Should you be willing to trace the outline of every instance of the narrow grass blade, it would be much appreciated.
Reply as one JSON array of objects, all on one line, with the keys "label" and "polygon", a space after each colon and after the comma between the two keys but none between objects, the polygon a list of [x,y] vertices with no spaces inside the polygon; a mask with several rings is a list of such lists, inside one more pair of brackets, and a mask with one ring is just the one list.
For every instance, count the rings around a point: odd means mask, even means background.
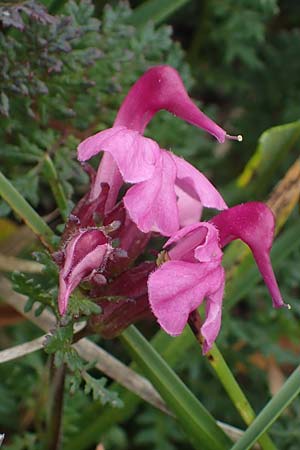
[{"label": "narrow grass blade", "polygon": [[55,167],[49,155],[46,155],[44,159],[44,174],[49,184],[63,219],[66,220],[69,212],[68,209],[68,202],[61,184],[59,181],[57,172]]},{"label": "narrow grass blade", "polygon": [[259,438],[275,421],[283,411],[296,397],[300,392],[300,366],[298,366],[285,383],[281,389],[269,402],[263,409],[254,421],[245,432],[241,439],[232,447],[232,450],[248,450]]},{"label": "narrow grass blade", "polygon": [[300,121],[296,121],[288,124],[273,127],[267,130],[260,136],[257,149],[247,164],[244,170],[237,180],[237,186],[243,189],[248,186],[250,195],[261,195],[266,189],[272,179],[274,172],[284,159],[289,151],[292,149],[300,137]]},{"label": "narrow grass blade", "polygon": [[49,247],[51,240],[54,236],[53,232],[40,216],[36,212],[30,205],[15,188],[7,178],[0,172],[0,194],[3,198],[10,206],[16,214],[20,216],[31,230],[41,239],[45,246]]},{"label": "narrow grass blade", "polygon": [[195,449],[204,450],[226,450],[230,447],[231,442],[224,432],[219,428],[214,419],[204,407],[194,396],[155,350],[148,342],[138,331],[135,327],[132,326],[123,332],[120,338],[125,347],[128,349],[134,359],[142,369],[144,373],[154,385],[166,402],[171,411],[174,413],[193,445]]},{"label": "narrow grass blade", "polygon": [[[223,356],[215,343],[212,348],[207,352],[205,356],[208,362],[213,369],[217,377],[223,386],[229,397],[233,403],[241,417],[247,425],[251,424],[255,418],[255,413],[239,385],[233,375]],[[202,350],[203,340],[200,330],[202,325],[200,316],[197,310],[194,310],[189,317],[189,324],[194,334],[194,335]],[[260,437],[259,442],[263,450],[276,450],[275,446],[267,434]]]}]

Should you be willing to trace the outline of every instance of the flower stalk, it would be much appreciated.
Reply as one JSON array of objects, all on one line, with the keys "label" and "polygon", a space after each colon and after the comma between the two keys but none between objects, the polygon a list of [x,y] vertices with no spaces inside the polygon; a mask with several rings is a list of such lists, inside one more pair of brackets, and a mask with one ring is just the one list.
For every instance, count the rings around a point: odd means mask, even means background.
[{"label": "flower stalk", "polygon": [[48,423],[47,436],[47,441],[46,450],[59,450],[61,447],[61,434],[62,420],[64,397],[64,391],[66,368],[64,364],[59,367],[58,368],[54,367],[54,357],[51,356],[50,380],[49,399]]},{"label": "flower stalk", "polygon": [[[216,344],[213,344],[212,348],[205,355],[209,364],[213,369],[219,380],[223,386],[229,397],[232,401],[239,414],[244,421],[246,425],[250,425],[255,420],[255,413],[242,390],[236,380]],[[188,323],[197,341],[202,349],[203,345],[203,338],[200,332],[201,325],[201,319],[198,311],[196,310],[190,314]],[[263,450],[276,450],[276,447],[268,435],[266,433],[260,437],[259,442]]]}]

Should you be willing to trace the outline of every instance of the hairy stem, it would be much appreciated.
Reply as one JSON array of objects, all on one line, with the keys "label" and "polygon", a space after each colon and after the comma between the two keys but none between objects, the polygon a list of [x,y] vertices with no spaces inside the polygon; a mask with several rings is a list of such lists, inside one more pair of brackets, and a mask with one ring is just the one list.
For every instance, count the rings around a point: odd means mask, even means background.
[{"label": "hairy stem", "polygon": [[59,450],[61,442],[61,426],[63,410],[64,396],[64,392],[65,374],[66,368],[64,364],[58,368],[54,367],[54,358],[51,357],[50,379],[49,400],[48,430],[47,431],[47,443],[46,450]]},{"label": "hairy stem", "polygon": [[74,344],[78,342],[80,340],[92,334],[89,329],[89,328],[87,325],[85,326],[74,334],[72,344]]}]

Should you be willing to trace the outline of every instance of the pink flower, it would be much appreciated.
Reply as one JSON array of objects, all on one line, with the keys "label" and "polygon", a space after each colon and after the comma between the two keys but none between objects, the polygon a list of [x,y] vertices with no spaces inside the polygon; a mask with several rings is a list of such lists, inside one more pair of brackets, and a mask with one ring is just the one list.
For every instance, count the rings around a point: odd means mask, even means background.
[{"label": "pink flower", "polygon": [[222,252],[218,242],[218,230],[212,225],[208,223],[200,223],[184,227],[178,232],[166,243],[165,247],[173,246],[168,253],[170,260],[163,264],[149,276],[148,285],[150,306],[160,325],[168,334],[175,336],[181,333],[188,320],[189,314],[194,310],[206,299],[206,320],[201,330],[204,340],[203,352],[206,352],[212,345],[220,329],[222,302],[225,280],[224,270],[221,265]]},{"label": "pink flower", "polygon": [[203,222],[188,226],[179,231],[169,239],[165,245],[170,260],[161,265],[156,271],[151,274],[148,281],[149,299],[151,308],[159,323],[166,332],[172,335],[177,335],[181,333],[188,319],[190,313],[194,310],[206,299],[206,318],[201,330],[204,339],[203,352],[206,353],[211,347],[219,332],[221,322],[222,304],[225,280],[224,270],[221,265],[222,257],[222,247],[234,239],[242,239],[250,248],[272,297],[274,307],[280,307],[284,305],[273,271],[269,255],[273,239],[274,225],[274,218],[272,213],[266,205],[256,202],[252,202],[233,207],[222,212],[207,223]]},{"label": "pink flower", "polygon": [[[78,159],[84,162],[101,151],[105,152],[99,167],[95,183],[91,195],[92,199],[97,198],[101,191],[101,183],[108,183],[110,187],[109,197],[106,204],[106,211],[113,207],[123,181],[134,184],[124,196],[124,203],[131,218],[143,232],[158,231],[162,234],[168,236],[178,230],[180,225],[194,222],[199,219],[199,215],[203,206],[214,208],[221,210],[227,207],[222,197],[206,177],[182,159],[163,149],[154,141],[142,135],[146,126],[157,111],[164,109],[190,123],[205,130],[222,142],[227,138],[240,140],[240,137],[232,137],[199,110],[189,97],[176,70],[168,66],[157,66],[147,71],[132,87],[120,108],[113,127],[88,138],[78,146]],[[183,212],[177,208],[182,205],[181,196],[193,204],[193,208]]]},{"label": "pink flower", "polygon": [[64,260],[63,265],[60,271],[59,280],[59,290],[58,299],[59,311],[62,316],[66,312],[69,298],[71,294],[83,279],[90,276],[94,273],[103,271],[109,254],[111,250],[108,237],[99,229],[95,228],[80,229],[67,243],[63,251]]}]

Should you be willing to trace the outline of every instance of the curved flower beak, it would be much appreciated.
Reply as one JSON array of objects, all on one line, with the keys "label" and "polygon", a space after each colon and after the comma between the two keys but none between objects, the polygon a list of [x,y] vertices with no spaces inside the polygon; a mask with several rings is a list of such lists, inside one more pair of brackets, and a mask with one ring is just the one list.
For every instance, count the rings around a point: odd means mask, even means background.
[{"label": "curved flower beak", "polygon": [[[226,138],[236,138],[230,136],[212,120],[203,113],[195,104],[188,95],[181,78],[177,71],[173,68],[166,65],[152,67],[136,82],[129,92],[120,109],[115,122],[115,126],[119,125],[124,126],[142,133],[149,122],[155,113],[163,109],[191,124],[206,131],[215,137],[219,142],[223,143]],[[236,137],[238,141],[242,137]]]},{"label": "curved flower beak", "polygon": [[258,267],[272,297],[274,307],[278,308],[286,305],[283,300],[273,271],[270,256],[270,251],[272,246],[274,234],[275,221],[273,213],[264,203],[258,202],[249,202],[244,204],[238,205],[221,212],[209,221],[219,230],[220,242],[221,248],[235,239],[240,239],[250,247]]}]

